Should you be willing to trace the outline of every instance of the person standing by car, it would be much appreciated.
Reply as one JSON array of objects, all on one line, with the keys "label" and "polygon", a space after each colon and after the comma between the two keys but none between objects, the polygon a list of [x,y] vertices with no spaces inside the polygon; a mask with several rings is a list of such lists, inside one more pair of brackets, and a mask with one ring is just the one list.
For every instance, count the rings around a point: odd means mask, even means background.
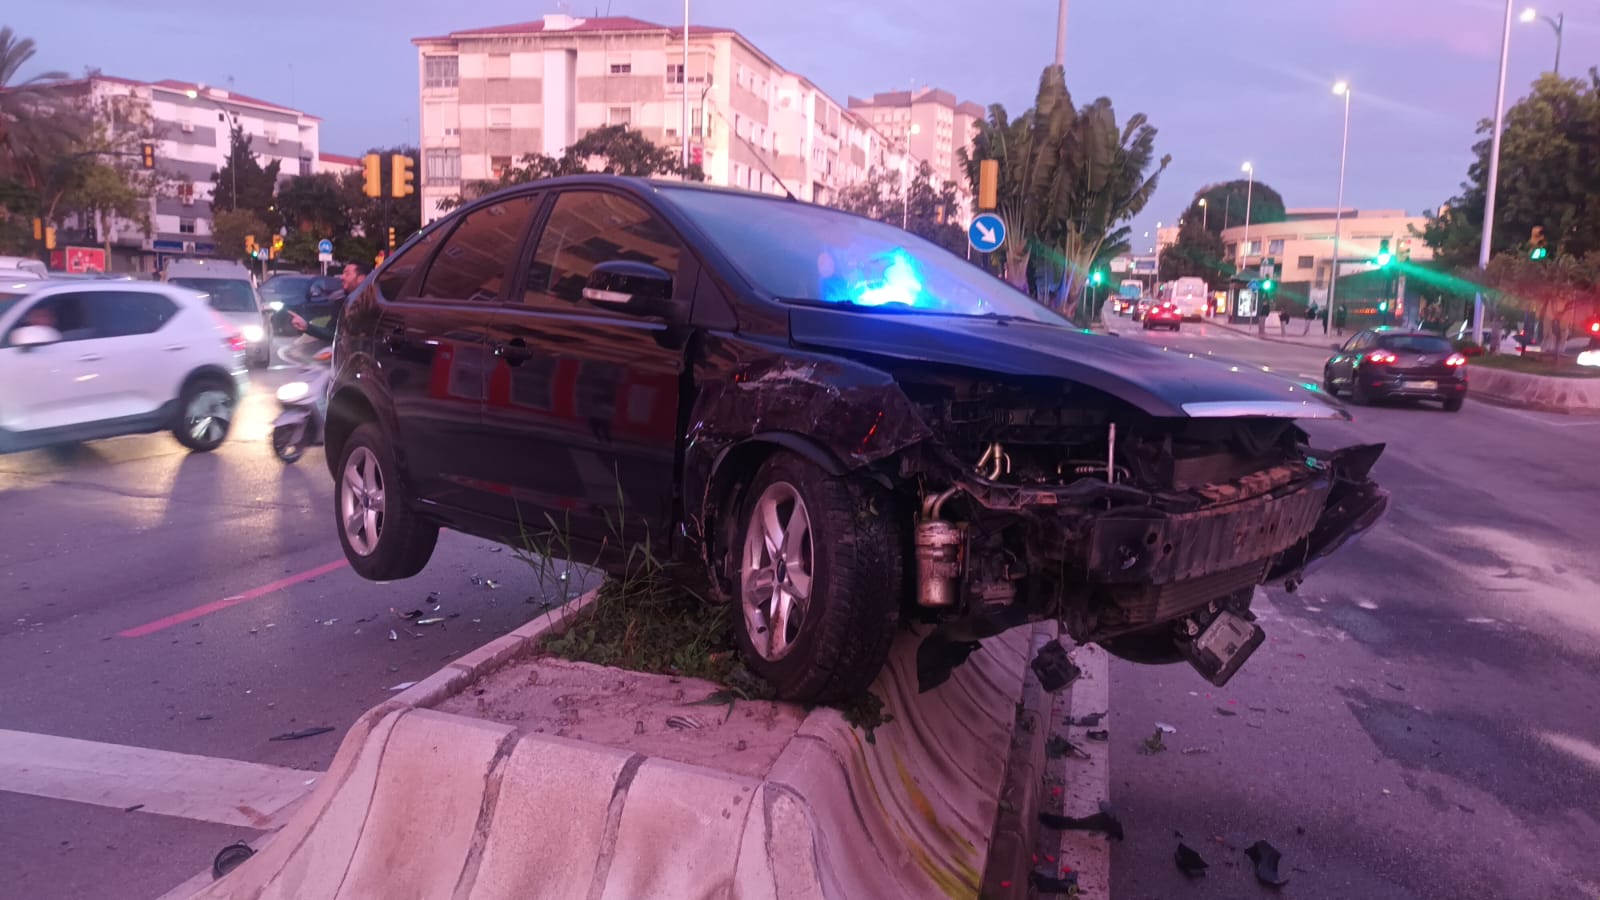
[{"label": "person standing by car", "polygon": [[1342,304],[1336,307],[1334,314],[1334,321],[1337,336],[1343,336],[1347,321],[1347,308]]},{"label": "person standing by car", "polygon": [[287,311],[291,325],[295,330],[330,344],[334,339],[334,324],[346,300],[360,285],[365,275],[356,263],[347,263],[341,274],[341,288],[329,297],[333,305],[327,326],[320,326],[309,322],[296,312]]}]

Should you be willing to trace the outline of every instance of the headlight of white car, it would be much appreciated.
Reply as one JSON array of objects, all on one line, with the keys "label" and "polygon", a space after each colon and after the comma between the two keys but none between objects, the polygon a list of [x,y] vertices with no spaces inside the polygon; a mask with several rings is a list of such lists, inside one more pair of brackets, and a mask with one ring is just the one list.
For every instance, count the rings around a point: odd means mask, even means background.
[{"label": "headlight of white car", "polygon": [[276,391],[278,400],[285,403],[292,403],[304,399],[310,393],[310,387],[308,383],[300,381],[296,381],[285,384]]},{"label": "headlight of white car", "polygon": [[1595,367],[1600,367],[1600,350],[1585,350],[1579,354],[1576,361],[1578,366]]},{"label": "headlight of white car", "polygon": [[264,339],[265,333],[262,327],[257,325],[246,325],[241,328],[241,334],[248,343],[259,343]]},{"label": "headlight of white car", "polygon": [[281,312],[283,309],[283,303],[278,301],[270,301],[268,305],[269,310],[273,312]]}]

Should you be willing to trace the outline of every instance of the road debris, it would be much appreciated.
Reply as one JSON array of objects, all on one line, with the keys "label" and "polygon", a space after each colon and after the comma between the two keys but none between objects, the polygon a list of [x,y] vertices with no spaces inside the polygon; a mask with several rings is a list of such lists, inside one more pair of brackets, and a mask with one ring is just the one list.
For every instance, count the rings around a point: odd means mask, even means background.
[{"label": "road debris", "polygon": [[208,713],[204,714],[200,714],[195,717],[197,721],[208,721],[213,719],[215,717],[211,714]]},{"label": "road debris", "polygon": [[336,731],[333,726],[318,726],[297,731],[284,733],[270,738],[271,741],[287,741],[298,740]]},{"label": "road debris", "polygon": [[1032,670],[1039,680],[1041,688],[1048,693],[1057,693],[1075,680],[1081,675],[1081,671],[1072,661],[1069,655],[1059,641],[1053,641],[1041,649],[1030,664]]},{"label": "road debris", "polygon": [[419,682],[413,681],[406,681],[395,685],[388,689],[392,692],[402,691],[408,689]]},{"label": "road debris", "polygon": [[1175,734],[1177,731],[1176,727],[1166,723],[1160,722],[1156,722],[1155,725],[1159,732],[1167,734]]},{"label": "road debris", "polygon": [[414,620],[414,624],[418,626],[427,626],[442,623],[446,621],[446,617],[431,617],[429,618],[423,618]]},{"label": "road debris", "polygon": [[1029,883],[1035,893],[1052,895],[1057,894],[1076,896],[1079,885],[1078,876],[1075,871],[1068,871],[1057,874],[1035,869],[1029,873]]},{"label": "road debris", "polygon": [[699,729],[704,727],[704,723],[697,719],[691,716],[685,716],[673,715],[666,719],[665,724],[670,728],[681,730],[690,730]]},{"label": "road debris", "polygon": [[1175,850],[1175,861],[1178,868],[1184,875],[1192,878],[1205,876],[1209,865],[1197,851],[1180,842]]},{"label": "road debris", "polygon": [[320,625],[327,626],[331,626],[337,623],[340,620],[336,617],[325,620],[318,620]]},{"label": "road debris", "polygon": [[1282,857],[1280,852],[1265,840],[1259,840],[1244,852],[1255,864],[1255,873],[1258,880],[1267,885],[1280,886],[1287,883],[1288,878],[1280,874],[1279,865]]},{"label": "road debris", "polygon": [[1090,730],[1085,733],[1088,740],[1099,742],[1105,742],[1109,740],[1109,731],[1105,729],[1099,729],[1097,730]]},{"label": "road debris", "polygon": [[1216,707],[1216,713],[1221,716],[1228,717],[1233,717],[1238,715],[1237,711],[1230,710],[1223,707]]},{"label": "road debris", "polygon": [[415,609],[402,613],[391,607],[391,611],[398,617],[404,620],[413,621],[422,618],[425,614],[423,610],[419,609]]},{"label": "road debris", "polygon": [[1068,724],[1077,727],[1094,727],[1100,725],[1107,714],[1104,712],[1097,712],[1078,717],[1069,719]]},{"label": "road debris", "polygon": [[396,631],[391,629],[388,636],[388,640],[393,641],[398,641],[398,635]]},{"label": "road debris", "polygon": [[1151,755],[1157,753],[1164,752],[1167,748],[1163,740],[1163,732],[1158,729],[1149,737],[1143,740],[1140,752],[1146,755]]},{"label": "road debris", "polygon": [[1039,813],[1039,822],[1046,827],[1056,830],[1075,830],[1101,832],[1112,838],[1120,841],[1124,839],[1124,831],[1109,802],[1101,801],[1099,805],[1099,812],[1085,817],[1070,817],[1048,812]]},{"label": "road debris", "polygon": [[255,850],[245,843],[237,842],[226,847],[215,856],[212,871],[214,879],[219,879],[226,875],[246,860],[255,854]]},{"label": "road debris", "polygon": [[144,808],[144,804],[140,803],[125,808],[124,811],[126,813],[131,813],[139,810]]},{"label": "road debris", "polygon": [[1182,755],[1193,755],[1206,754],[1212,751],[1206,746],[1195,746],[1186,748],[1180,751]]}]

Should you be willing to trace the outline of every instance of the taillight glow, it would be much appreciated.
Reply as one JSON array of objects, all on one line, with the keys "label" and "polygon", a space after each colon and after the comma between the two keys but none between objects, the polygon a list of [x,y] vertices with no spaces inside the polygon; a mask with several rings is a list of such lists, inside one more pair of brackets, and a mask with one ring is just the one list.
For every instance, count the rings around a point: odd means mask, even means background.
[{"label": "taillight glow", "polygon": [[226,345],[233,351],[238,352],[242,352],[247,349],[248,343],[242,334],[235,333],[228,336],[225,341]]},{"label": "taillight glow", "polygon": [[1445,365],[1453,367],[1457,367],[1466,365],[1468,360],[1464,355],[1458,353],[1450,355],[1445,361]]},{"label": "taillight glow", "polygon": [[1387,351],[1379,350],[1374,350],[1365,355],[1368,362],[1382,364],[1389,364],[1394,363],[1398,360],[1396,355]]}]

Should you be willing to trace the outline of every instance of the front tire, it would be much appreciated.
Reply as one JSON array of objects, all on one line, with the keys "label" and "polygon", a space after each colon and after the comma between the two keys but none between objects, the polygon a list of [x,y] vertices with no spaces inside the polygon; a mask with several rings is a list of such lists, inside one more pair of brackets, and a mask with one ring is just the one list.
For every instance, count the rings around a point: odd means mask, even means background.
[{"label": "front tire", "polygon": [[175,439],[192,452],[211,452],[221,445],[229,432],[236,404],[235,393],[230,385],[217,378],[200,378],[186,385],[179,397],[178,410],[179,419],[173,429]]},{"label": "front tire", "polygon": [[852,698],[868,688],[882,669],[895,633],[902,593],[902,535],[888,492],[865,480],[834,477],[797,455],[778,452],[761,465],[747,491],[740,515],[739,622],[735,632],[748,667],[772,684],[780,698],[796,702],[827,703]]},{"label": "front tire", "polygon": [[1351,380],[1351,403],[1358,406],[1364,406],[1369,405],[1372,401],[1367,389],[1362,382],[1359,373],[1353,373]]},{"label": "front tire", "polygon": [[1457,396],[1443,400],[1443,410],[1447,412],[1458,412],[1462,409],[1464,402],[1464,397]]},{"label": "front tire", "polygon": [[377,425],[371,422],[360,425],[346,441],[338,467],[334,494],[337,531],[348,562],[358,574],[371,581],[386,581],[408,578],[419,573],[428,563],[437,541],[438,527],[424,520],[411,509],[409,496],[392,452]]}]

